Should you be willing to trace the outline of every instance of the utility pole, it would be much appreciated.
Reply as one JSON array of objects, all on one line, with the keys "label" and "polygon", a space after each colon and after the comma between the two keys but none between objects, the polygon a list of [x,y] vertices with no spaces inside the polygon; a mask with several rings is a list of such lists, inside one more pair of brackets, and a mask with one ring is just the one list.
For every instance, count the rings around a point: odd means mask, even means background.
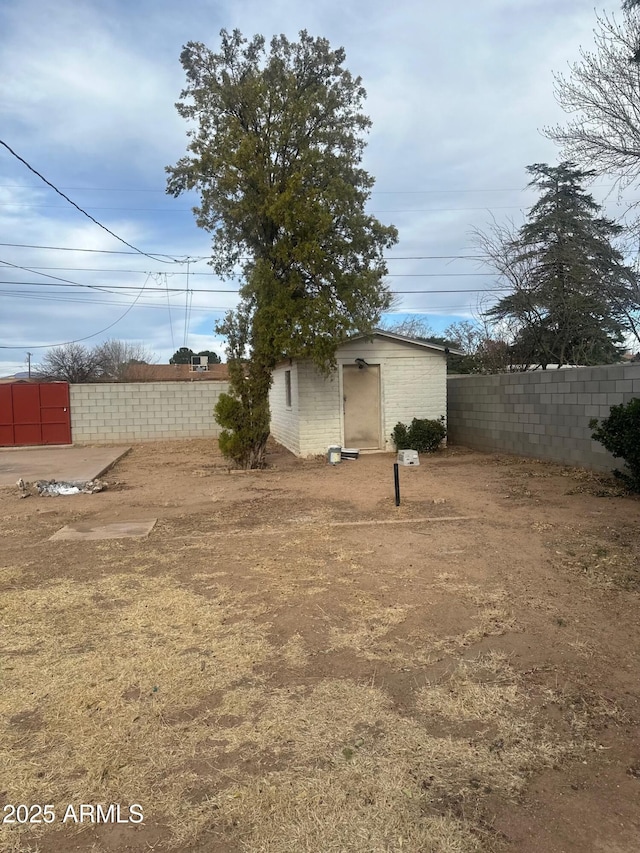
[{"label": "utility pole", "polygon": [[27,351],[28,371],[28,377],[30,380],[31,376],[31,361],[32,353],[28,352]]}]

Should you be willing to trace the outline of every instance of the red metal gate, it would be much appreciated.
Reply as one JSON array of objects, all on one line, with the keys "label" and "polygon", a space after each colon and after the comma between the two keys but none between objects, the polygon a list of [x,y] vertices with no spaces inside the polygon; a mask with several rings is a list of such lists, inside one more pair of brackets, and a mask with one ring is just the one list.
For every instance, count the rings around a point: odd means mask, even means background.
[{"label": "red metal gate", "polygon": [[69,384],[61,382],[54,383],[15,383],[0,385],[0,446],[71,444],[70,406],[69,401]]}]

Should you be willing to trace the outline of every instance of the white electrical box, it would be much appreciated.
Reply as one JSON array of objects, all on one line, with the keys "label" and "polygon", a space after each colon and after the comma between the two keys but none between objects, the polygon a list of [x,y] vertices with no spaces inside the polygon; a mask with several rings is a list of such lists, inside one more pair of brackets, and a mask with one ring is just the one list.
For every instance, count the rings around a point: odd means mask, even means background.
[{"label": "white electrical box", "polygon": [[208,372],[209,366],[209,357],[196,355],[191,357],[190,370],[192,372]]},{"label": "white electrical box", "polygon": [[419,459],[417,451],[409,449],[403,449],[398,451],[397,461],[399,465],[408,466],[419,466]]}]

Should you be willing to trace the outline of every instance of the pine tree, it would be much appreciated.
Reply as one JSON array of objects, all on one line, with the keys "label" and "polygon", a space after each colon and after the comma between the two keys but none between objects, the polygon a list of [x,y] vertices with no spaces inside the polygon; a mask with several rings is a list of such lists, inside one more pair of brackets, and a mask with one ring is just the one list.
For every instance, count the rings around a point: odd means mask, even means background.
[{"label": "pine tree", "polygon": [[611,241],[622,232],[621,226],[603,216],[600,207],[581,185],[594,174],[582,171],[573,164],[566,162],[554,167],[544,164],[531,165],[527,170],[533,177],[531,183],[541,194],[510,246],[504,247],[512,268],[518,267],[520,274],[511,278],[511,292],[486,313],[490,319],[510,322],[514,329],[514,360],[525,365],[601,364],[615,362],[621,353],[620,344],[625,338],[625,314],[635,277]]}]

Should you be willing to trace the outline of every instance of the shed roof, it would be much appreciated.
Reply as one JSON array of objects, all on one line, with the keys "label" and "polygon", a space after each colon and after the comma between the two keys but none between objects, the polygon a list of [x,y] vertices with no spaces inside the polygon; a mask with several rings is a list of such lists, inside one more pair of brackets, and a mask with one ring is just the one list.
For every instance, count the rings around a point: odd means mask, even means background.
[{"label": "shed roof", "polygon": [[[453,347],[448,347],[432,342],[398,334],[380,329],[374,329],[371,334],[356,334],[341,343],[339,346],[347,346],[356,341],[368,340],[372,340],[377,337],[415,346],[441,354],[445,356],[449,354],[458,355],[464,355],[465,353]],[[285,357],[275,366],[280,367],[300,359],[293,357]]]},{"label": "shed roof", "polygon": [[343,346],[357,340],[365,340],[378,337],[418,346],[427,349],[445,354],[465,355],[461,351],[451,347],[448,347],[425,340],[415,338],[380,329],[375,329],[371,335],[359,334],[353,336],[343,343]]}]

